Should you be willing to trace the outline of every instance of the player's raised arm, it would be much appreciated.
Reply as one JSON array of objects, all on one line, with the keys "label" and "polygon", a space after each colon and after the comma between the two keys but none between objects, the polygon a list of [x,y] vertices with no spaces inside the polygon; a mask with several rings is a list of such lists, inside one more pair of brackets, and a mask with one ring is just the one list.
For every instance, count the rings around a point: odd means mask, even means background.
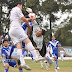
[{"label": "player's raised arm", "polygon": [[25,16],[21,17],[22,21],[26,22],[26,23],[29,27],[29,23],[25,17],[23,17]]}]

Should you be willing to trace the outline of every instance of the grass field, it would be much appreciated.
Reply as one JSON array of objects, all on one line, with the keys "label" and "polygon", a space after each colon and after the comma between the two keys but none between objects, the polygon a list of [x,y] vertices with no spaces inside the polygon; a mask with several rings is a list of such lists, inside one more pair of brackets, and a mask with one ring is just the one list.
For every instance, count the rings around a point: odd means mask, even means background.
[{"label": "grass field", "polygon": [[[47,71],[45,68],[45,64],[44,63],[44,68],[42,70],[39,62],[37,63],[31,61],[33,60],[26,60],[26,62],[32,69],[33,70],[29,71],[23,69],[23,72],[55,72],[54,67],[55,69],[55,63],[52,64],[51,68],[52,69]],[[57,71],[60,72],[72,72],[72,61],[70,60],[66,60],[62,62],[60,59],[58,62],[60,68],[61,69]],[[10,67],[9,72],[19,72],[17,68],[14,68]],[[4,72],[4,68],[2,63],[0,63],[0,72]]]}]

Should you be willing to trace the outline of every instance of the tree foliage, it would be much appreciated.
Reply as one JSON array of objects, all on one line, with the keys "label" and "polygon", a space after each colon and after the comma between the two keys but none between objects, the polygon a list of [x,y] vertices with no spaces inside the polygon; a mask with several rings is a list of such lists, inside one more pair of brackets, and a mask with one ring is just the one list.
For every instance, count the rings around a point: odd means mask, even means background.
[{"label": "tree foliage", "polygon": [[55,34],[57,39],[63,44],[61,45],[71,45],[72,47],[72,19],[70,19],[69,24],[67,24],[62,28],[58,29]]}]

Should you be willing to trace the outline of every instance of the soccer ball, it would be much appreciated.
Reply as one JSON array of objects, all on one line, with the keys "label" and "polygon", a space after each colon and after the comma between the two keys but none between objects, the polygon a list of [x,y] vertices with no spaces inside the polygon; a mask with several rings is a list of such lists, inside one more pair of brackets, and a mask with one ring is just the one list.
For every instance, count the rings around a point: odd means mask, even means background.
[{"label": "soccer ball", "polygon": [[36,14],[34,13],[30,13],[28,14],[29,18],[34,19],[36,19]]},{"label": "soccer ball", "polygon": [[26,11],[29,13],[33,12],[32,11],[32,9],[30,8],[26,8]]}]

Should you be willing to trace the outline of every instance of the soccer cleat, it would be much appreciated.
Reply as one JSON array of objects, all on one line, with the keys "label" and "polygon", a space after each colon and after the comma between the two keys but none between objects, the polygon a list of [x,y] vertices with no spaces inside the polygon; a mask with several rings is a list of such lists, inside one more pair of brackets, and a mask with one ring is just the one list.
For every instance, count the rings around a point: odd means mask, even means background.
[{"label": "soccer cleat", "polygon": [[61,68],[57,67],[58,70]]},{"label": "soccer cleat", "polygon": [[42,57],[38,57],[40,58],[35,59],[36,62],[43,61],[46,59]]},{"label": "soccer cleat", "polygon": [[21,64],[21,67],[27,70],[31,70],[31,68],[26,64]]},{"label": "soccer cleat", "polygon": [[47,71],[50,69],[46,68]]},{"label": "soccer cleat", "polygon": [[49,67],[49,71],[51,68],[52,67]]}]

